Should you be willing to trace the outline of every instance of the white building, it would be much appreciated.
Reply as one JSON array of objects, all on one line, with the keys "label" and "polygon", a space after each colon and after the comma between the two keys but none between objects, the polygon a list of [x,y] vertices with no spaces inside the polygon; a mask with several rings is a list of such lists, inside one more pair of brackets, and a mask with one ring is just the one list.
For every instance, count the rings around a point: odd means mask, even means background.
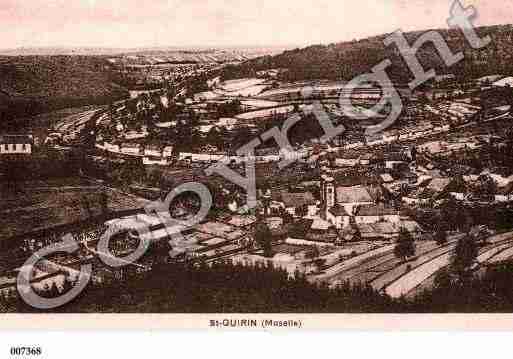
[{"label": "white building", "polygon": [[32,153],[32,147],[34,142],[32,135],[5,135],[0,137],[0,154],[17,154],[28,155]]},{"label": "white building", "polygon": [[366,224],[372,224],[385,221],[387,222],[398,223],[400,222],[399,212],[393,208],[387,207],[382,204],[366,204],[358,207],[355,211],[355,220],[357,224],[363,223]]},{"label": "white building", "polygon": [[133,143],[124,143],[121,147],[121,152],[128,155],[140,155],[140,152],[141,148],[139,144]]},{"label": "white building", "polygon": [[173,146],[167,146],[165,147],[164,148],[162,154],[163,157],[168,158],[173,156]]},{"label": "white building", "polygon": [[144,154],[145,156],[154,157],[161,157],[162,153],[159,147],[157,146],[146,146],[144,150]]}]

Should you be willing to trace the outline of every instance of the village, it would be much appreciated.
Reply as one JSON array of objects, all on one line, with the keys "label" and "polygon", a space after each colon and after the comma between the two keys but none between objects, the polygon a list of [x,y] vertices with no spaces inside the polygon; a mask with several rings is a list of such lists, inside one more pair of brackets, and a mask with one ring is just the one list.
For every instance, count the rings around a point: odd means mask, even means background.
[{"label": "village", "polygon": [[[480,267],[513,257],[513,238],[509,216],[513,199],[513,173],[511,169],[511,87],[513,78],[500,75],[477,79],[464,86],[455,83],[449,75],[437,77],[426,92],[400,91],[406,106],[398,121],[378,135],[365,136],[363,127],[379,122],[385,115],[368,109],[380,99],[380,88],[369,84],[346,94],[343,82],[320,81],[299,83],[283,83],[276,78],[283,69],[258,72],[257,77],[224,81],[218,76],[203,83],[205,76],[195,74],[185,86],[135,93],[130,99],[63,120],[43,139],[29,135],[3,136],[0,141],[0,156],[29,156],[41,148],[68,151],[79,146],[88,152],[79,172],[88,178],[139,198],[141,203],[147,203],[178,184],[193,180],[207,182],[213,193],[215,210],[201,223],[182,229],[183,238],[176,240],[161,219],[136,208],[130,213],[74,233],[82,248],[78,258],[56,257],[39,265],[35,281],[39,287],[66,284],[64,271],[73,277],[83,263],[99,263],[95,247],[103,229],[113,225],[127,229],[115,239],[115,253],[129,253],[140,239],[134,230],[142,221],[151,229],[153,250],[161,256],[170,254],[174,260],[207,262],[226,261],[246,265],[269,265],[284,269],[292,276],[302,273],[312,282],[322,282],[334,286],[346,281],[366,284],[393,297],[412,297],[433,285],[436,273],[448,266],[458,239],[469,232],[482,243],[477,261]],[[237,154],[237,149],[272,126],[281,124],[294,113],[301,116],[300,126],[290,132],[293,148],[280,149],[268,140],[255,153],[258,194],[256,209],[247,207],[244,190],[219,178],[205,176],[204,169],[220,162],[241,173],[248,158]],[[326,143],[319,142],[319,133],[309,112],[318,101],[334,122],[346,126],[347,132]],[[60,238],[61,229],[44,231],[37,239],[26,235],[17,236],[23,253],[29,254]],[[171,215],[186,219],[198,206],[197,199],[185,196],[172,204]],[[6,268],[1,289],[4,296],[15,295],[15,268]],[[114,275],[107,267],[96,265],[94,279],[101,282]],[[155,257],[136,264],[137,270],[150,270]],[[119,178],[102,177],[101,173],[118,168]],[[284,159],[294,163],[283,169],[277,165]],[[343,100],[350,100],[352,115],[344,108]],[[205,90],[191,94],[191,88],[200,88]]]}]

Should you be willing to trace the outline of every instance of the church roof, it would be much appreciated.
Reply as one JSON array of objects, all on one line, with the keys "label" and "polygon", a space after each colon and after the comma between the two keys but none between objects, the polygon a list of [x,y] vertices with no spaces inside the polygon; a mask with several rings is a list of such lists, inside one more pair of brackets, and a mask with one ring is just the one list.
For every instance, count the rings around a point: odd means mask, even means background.
[{"label": "church roof", "polygon": [[381,203],[379,204],[373,204],[363,205],[359,206],[356,210],[356,216],[376,216],[393,215],[398,214],[398,211],[391,207],[388,207]]},{"label": "church roof", "polygon": [[372,198],[369,192],[365,187],[361,186],[354,186],[350,187],[337,187],[336,191],[337,203],[354,203],[369,202],[373,202]]}]

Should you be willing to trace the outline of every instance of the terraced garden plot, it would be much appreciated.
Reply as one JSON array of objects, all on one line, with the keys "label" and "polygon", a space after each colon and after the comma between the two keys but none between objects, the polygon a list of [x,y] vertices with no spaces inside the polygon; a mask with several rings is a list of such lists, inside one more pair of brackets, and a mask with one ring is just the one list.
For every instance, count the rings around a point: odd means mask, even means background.
[{"label": "terraced garden plot", "polygon": [[424,265],[418,267],[397,280],[386,288],[385,291],[388,295],[394,298],[398,298],[406,294],[432,275],[438,270],[447,266],[450,262],[452,252],[449,252],[435,258]]},{"label": "terraced garden plot", "polygon": [[491,264],[500,262],[508,259],[512,257],[513,255],[513,247],[509,248],[508,248],[502,251],[493,257],[491,257],[488,261],[487,259],[487,263]]},{"label": "terraced garden plot", "polygon": [[[348,280],[352,283],[366,283],[370,282],[385,272],[390,270],[397,266],[400,262],[400,260],[396,258],[393,252],[368,262],[363,265],[351,269],[341,274],[340,280]],[[434,242],[417,243],[417,253],[421,254],[439,248]]]},{"label": "terraced garden plot", "polygon": [[[451,261],[453,251],[450,251],[428,261],[424,264],[419,266],[402,276],[391,284],[386,287],[385,292],[392,297],[399,297],[403,295],[406,295],[432,276],[441,269],[449,265]],[[497,246],[501,246],[503,243],[495,238],[491,240],[492,244],[480,250],[478,255],[482,255],[489,251],[494,251]]]},{"label": "terraced garden plot", "polygon": [[513,244],[512,242],[507,242],[507,243],[500,245],[485,252],[477,257],[477,262],[481,264],[489,262],[494,260],[496,257],[501,255],[506,252],[511,252]]},{"label": "terraced garden plot", "polygon": [[[420,294],[424,291],[433,288],[436,275],[436,271],[435,273],[425,280],[419,285],[410,291],[406,296],[407,299],[412,299],[416,296]],[[502,251],[506,248],[512,247],[513,243],[509,242],[509,243],[504,244],[486,251],[480,255],[477,260],[481,263],[485,263],[491,258]]]},{"label": "terraced garden plot", "polygon": [[420,256],[415,260],[403,263],[394,267],[393,269],[386,272],[379,276],[370,283],[373,288],[377,290],[380,290],[386,286],[399,278],[404,275],[410,265],[412,268],[416,268],[443,255],[448,252],[452,251],[455,247],[457,243],[452,243],[450,244],[436,249],[425,254]]},{"label": "terraced garden plot", "polygon": [[361,264],[376,257],[384,254],[388,252],[393,251],[395,245],[391,244],[392,245],[386,245],[382,247],[372,250],[350,259],[329,268],[325,270],[325,273],[315,277],[314,279],[319,280],[326,280],[331,278],[335,276],[341,272],[345,270]]}]

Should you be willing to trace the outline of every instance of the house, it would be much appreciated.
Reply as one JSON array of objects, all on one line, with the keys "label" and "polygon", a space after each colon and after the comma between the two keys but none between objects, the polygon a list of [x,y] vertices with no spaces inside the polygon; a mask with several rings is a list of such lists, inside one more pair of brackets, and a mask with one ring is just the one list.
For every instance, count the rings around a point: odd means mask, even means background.
[{"label": "house", "polygon": [[30,155],[32,152],[32,147],[34,142],[32,135],[4,135],[0,137],[0,155]]},{"label": "house", "polygon": [[126,132],[124,136],[126,140],[132,140],[144,138],[148,136],[148,131],[143,128],[144,129],[140,132],[136,131],[130,131]]},{"label": "house", "polygon": [[495,201],[500,202],[506,202],[513,201],[513,182],[511,182],[505,186],[498,188],[498,192],[495,196]]},{"label": "house", "polygon": [[310,155],[308,149],[299,149],[295,150],[291,148],[290,149],[284,148],[279,150],[279,155],[280,159],[288,161],[298,161],[302,159],[306,158]]},{"label": "house", "polygon": [[410,220],[402,220],[400,224],[400,228],[404,229],[410,233],[414,238],[419,238],[422,234],[422,230],[420,226],[419,226],[417,222]]},{"label": "house", "polygon": [[338,229],[349,227],[350,223],[350,219],[351,217],[343,207],[337,204],[333,207],[329,208],[326,212],[326,220],[330,222]]},{"label": "house", "polygon": [[400,132],[397,130],[391,130],[383,133],[383,138],[386,143],[390,143],[395,141],[399,139]]},{"label": "house", "polygon": [[364,146],[364,143],[360,141],[355,141],[357,142],[351,142],[347,144],[344,148],[347,149],[356,149],[360,148]]},{"label": "house", "polygon": [[255,161],[258,163],[267,163],[276,162],[280,161],[280,156],[278,151],[273,149],[259,149],[255,151]]},{"label": "house", "polygon": [[409,162],[409,159],[406,153],[402,152],[389,152],[391,153],[387,153],[382,157],[384,157],[385,167],[388,169],[395,169],[395,168],[400,166],[405,163]]},{"label": "house", "polygon": [[381,145],[387,142],[385,142],[383,134],[376,134],[372,135],[366,136],[365,141],[368,146]]},{"label": "house", "polygon": [[238,120],[235,118],[220,118],[218,122],[215,125],[218,127],[224,127],[228,129],[232,129],[236,124],[237,126]]},{"label": "house", "polygon": [[336,230],[333,226],[332,223],[328,221],[321,218],[315,218],[312,223],[306,235],[306,239],[311,241],[320,242],[328,242],[332,243],[338,240],[338,234]]},{"label": "house", "polygon": [[432,197],[436,199],[444,198],[450,195],[458,199],[463,199],[468,189],[468,186],[462,176],[458,176],[454,178],[433,178],[425,188],[424,191],[424,195]]},{"label": "house", "polygon": [[[295,193],[286,191],[281,191],[276,201],[283,204],[286,211],[292,215],[297,217],[312,216],[316,214],[317,210],[316,201],[312,193],[308,191],[304,192],[299,192]],[[300,213],[299,211],[300,207],[306,209],[306,213]]]},{"label": "house", "polygon": [[106,151],[113,152],[120,152],[120,146],[118,145],[112,144],[108,142],[104,142],[104,146],[103,146]]},{"label": "house", "polygon": [[385,239],[393,239],[398,237],[400,232],[400,229],[396,222],[381,221],[370,225],[374,230],[375,232]]},{"label": "house", "polygon": [[356,223],[360,223],[371,224],[376,223],[382,221],[386,221],[396,223],[400,223],[400,216],[398,211],[391,207],[386,206],[381,203],[379,204],[369,204],[359,205],[356,209],[354,215]]},{"label": "house", "polygon": [[361,156],[359,161],[360,165],[369,165],[374,157],[371,153],[365,153],[365,154]]},{"label": "house", "polygon": [[154,165],[167,166],[169,163],[167,159],[160,156],[146,156],[146,154],[143,158],[143,164],[146,165]]},{"label": "house", "polygon": [[376,231],[370,224],[362,223],[358,223],[360,224],[356,224],[356,228],[359,233],[362,240],[378,240],[382,239],[382,238],[381,234]]},{"label": "house", "polygon": [[141,150],[141,146],[139,144],[135,143],[123,143],[121,146],[121,153],[123,153],[129,155],[140,155]]},{"label": "house", "polygon": [[173,155],[173,150],[174,150],[173,146],[168,146],[164,147],[162,154],[163,157],[168,158],[172,157]]},{"label": "house", "polygon": [[375,203],[371,195],[366,187],[359,185],[355,186],[347,187],[336,187],[336,204],[342,206],[348,214],[353,215],[355,207],[363,205],[369,205]]},{"label": "house", "polygon": [[334,162],[335,166],[340,167],[353,167],[359,164],[360,159],[360,155],[358,152],[354,151],[344,151],[338,155]]},{"label": "house", "polygon": [[149,145],[144,148],[144,154],[145,156],[154,157],[161,157],[162,152],[161,151],[159,146],[153,145]]},{"label": "house", "polygon": [[284,223],[283,218],[279,217],[269,217],[265,219],[265,220],[270,230],[273,230],[282,228]]},{"label": "house", "polygon": [[391,175],[387,173],[382,173],[384,174],[380,174],[380,178],[383,183],[390,183],[394,181],[394,179]]}]

